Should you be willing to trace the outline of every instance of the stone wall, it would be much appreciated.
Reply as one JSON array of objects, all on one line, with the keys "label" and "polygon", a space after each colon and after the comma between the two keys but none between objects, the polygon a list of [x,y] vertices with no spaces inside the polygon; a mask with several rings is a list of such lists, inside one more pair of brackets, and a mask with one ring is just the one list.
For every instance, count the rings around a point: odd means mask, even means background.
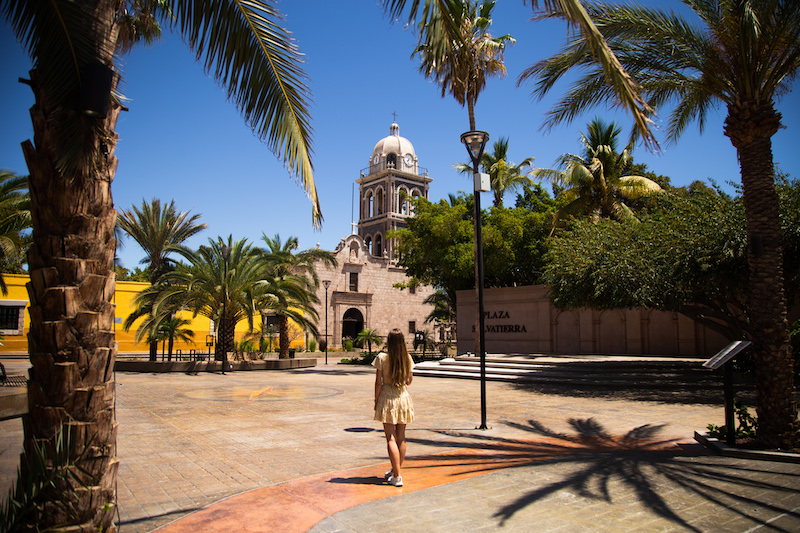
[{"label": "stone wall", "polygon": [[[709,357],[731,342],[719,334],[700,325],[681,314],[645,309],[613,310],[600,311],[588,309],[560,311],[554,307],[547,296],[549,286],[531,286],[489,289],[484,290],[485,344],[487,353],[501,353],[658,355],[692,357]],[[474,290],[457,292],[457,353],[475,352],[476,295]]]},{"label": "stone wall", "polygon": [[[320,281],[329,280],[330,284],[327,290],[328,308],[327,323],[330,349],[341,349],[345,323],[346,313],[359,314],[363,320],[363,328],[376,329],[384,341],[391,329],[398,328],[404,333],[408,346],[413,342],[412,325],[415,330],[434,329],[423,322],[433,307],[422,302],[434,291],[431,287],[419,287],[414,291],[396,288],[396,284],[409,282],[404,269],[386,257],[376,257],[369,254],[362,238],[357,235],[350,235],[341,241],[334,252],[338,263],[338,267],[330,268],[318,263],[316,267]],[[321,282],[317,293],[320,303],[316,308],[319,314],[318,328],[322,340],[325,335],[325,312],[326,290]],[[357,274],[358,282],[355,290],[350,286],[351,274]]]}]

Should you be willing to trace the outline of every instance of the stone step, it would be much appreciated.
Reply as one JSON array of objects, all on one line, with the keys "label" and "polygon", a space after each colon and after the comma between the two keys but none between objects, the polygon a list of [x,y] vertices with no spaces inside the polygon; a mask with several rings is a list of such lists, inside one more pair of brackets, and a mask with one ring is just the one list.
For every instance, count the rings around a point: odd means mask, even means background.
[{"label": "stone step", "polygon": [[[565,360],[561,362],[538,362],[534,359],[486,358],[486,381],[526,382],[586,386],[653,388],[679,388],[694,387],[721,388],[721,374],[702,367],[700,361],[621,360],[609,361],[596,360],[588,361]],[[480,361],[472,357],[420,363],[415,366],[414,376],[480,380]]]}]

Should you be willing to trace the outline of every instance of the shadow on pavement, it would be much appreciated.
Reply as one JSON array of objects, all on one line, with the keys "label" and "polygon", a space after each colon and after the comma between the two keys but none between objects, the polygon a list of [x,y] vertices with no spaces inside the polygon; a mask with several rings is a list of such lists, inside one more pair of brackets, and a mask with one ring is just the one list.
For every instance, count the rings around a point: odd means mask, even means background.
[{"label": "shadow on pavement", "polygon": [[[759,469],[760,462],[740,462],[720,464],[699,445],[675,446],[675,439],[657,439],[663,426],[645,425],[633,429],[623,436],[611,436],[596,419],[569,419],[574,434],[556,433],[533,419],[524,424],[509,423],[511,427],[529,432],[536,440],[505,439],[462,433],[470,441],[463,443],[464,453],[452,452],[434,456],[443,464],[452,463],[471,464],[475,470],[494,471],[500,463],[509,468],[537,465],[572,465],[560,479],[542,484],[532,481],[530,490],[497,511],[495,515],[501,526],[522,509],[561,491],[568,491],[588,500],[613,503],[615,499],[623,501],[622,491],[633,494],[640,504],[650,512],[690,531],[702,531],[681,515],[675,501],[664,497],[666,483],[690,495],[760,524],[766,511],[800,520],[800,514],[796,509],[781,507],[780,493],[797,493],[796,487],[800,486],[800,474],[796,471],[779,475],[780,483],[755,480],[751,474],[768,471]],[[415,442],[437,447],[437,441],[413,438]],[[444,431],[450,437],[458,437],[458,432]],[[440,444],[452,447],[455,443],[451,440]],[[783,530],[771,524],[776,531]]]}]

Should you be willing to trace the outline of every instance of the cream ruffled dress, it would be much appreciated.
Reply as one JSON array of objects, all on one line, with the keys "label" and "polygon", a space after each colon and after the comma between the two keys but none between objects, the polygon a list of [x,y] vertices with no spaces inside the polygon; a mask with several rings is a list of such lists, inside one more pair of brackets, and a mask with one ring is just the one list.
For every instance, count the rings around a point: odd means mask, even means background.
[{"label": "cream ruffled dress", "polygon": [[[392,424],[407,424],[413,421],[414,417],[414,409],[412,400],[405,384],[400,386],[388,384],[384,382],[381,387],[376,406],[374,420]],[[373,360],[372,365],[381,371],[382,376],[386,376],[388,367],[388,354],[384,352],[380,352],[377,357]],[[411,365],[413,371],[414,364],[412,360]]]}]

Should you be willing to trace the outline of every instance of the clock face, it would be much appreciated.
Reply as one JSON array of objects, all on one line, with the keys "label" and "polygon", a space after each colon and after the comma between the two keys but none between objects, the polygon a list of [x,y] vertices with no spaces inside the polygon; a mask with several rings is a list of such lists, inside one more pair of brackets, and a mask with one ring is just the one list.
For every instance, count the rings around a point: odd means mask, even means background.
[{"label": "clock face", "polygon": [[411,154],[406,154],[404,159],[407,166],[411,166],[413,163],[413,158]]},{"label": "clock face", "polygon": [[375,155],[373,160],[374,164],[377,164],[379,161],[379,156],[377,155]]}]

